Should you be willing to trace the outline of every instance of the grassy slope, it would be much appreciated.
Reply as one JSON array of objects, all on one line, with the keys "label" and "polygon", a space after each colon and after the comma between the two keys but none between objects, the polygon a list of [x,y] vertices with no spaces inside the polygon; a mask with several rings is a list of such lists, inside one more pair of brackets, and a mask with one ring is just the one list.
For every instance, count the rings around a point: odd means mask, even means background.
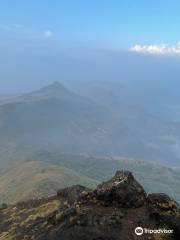
[{"label": "grassy slope", "polygon": [[98,182],[85,176],[81,175],[74,171],[70,169],[63,167],[53,165],[49,165],[42,162],[35,162],[31,161],[33,162],[24,163],[11,169],[0,176],[0,203],[4,202],[8,203],[12,203],[16,202],[20,200],[25,200],[35,198],[39,198],[44,197],[55,194],[58,189],[76,184],[79,184],[91,187],[95,186]]},{"label": "grassy slope", "polygon": [[139,182],[143,185],[147,192],[164,192],[166,193],[180,202],[180,191],[179,186],[180,178],[179,171],[152,162],[131,160],[126,158],[114,157],[115,158],[101,157],[94,157],[86,155],[80,155],[52,153],[42,152],[44,153],[36,153],[26,159],[27,163],[20,163],[5,173],[0,175],[0,202],[15,202],[24,199],[42,197],[54,194],[57,190],[66,186],[77,184],[88,186],[93,186],[101,181],[111,178],[117,170],[131,170]]},{"label": "grassy slope", "polygon": [[60,154],[41,153],[34,156],[34,159],[47,162],[53,162],[58,165],[66,167],[74,170],[80,174],[86,175],[88,177],[95,180],[100,181],[106,180],[112,177],[117,170],[122,169],[128,170],[132,171],[137,179],[145,188],[147,192],[164,192],[168,194],[180,202],[180,191],[179,187],[180,177],[179,171],[168,167],[166,167],[154,162],[140,161],[117,157],[112,158],[104,157],[92,157],[84,155],[80,155]]}]

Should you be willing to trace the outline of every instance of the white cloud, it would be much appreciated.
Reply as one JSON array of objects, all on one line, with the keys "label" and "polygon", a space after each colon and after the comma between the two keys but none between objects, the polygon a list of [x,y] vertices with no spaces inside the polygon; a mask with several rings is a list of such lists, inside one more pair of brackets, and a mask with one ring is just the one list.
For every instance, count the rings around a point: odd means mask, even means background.
[{"label": "white cloud", "polygon": [[53,32],[49,30],[46,30],[44,33],[44,37],[47,38],[51,38],[53,36]]},{"label": "white cloud", "polygon": [[131,50],[130,51],[141,53],[147,54],[160,55],[180,55],[180,42],[176,43],[178,44],[172,45],[165,44],[155,45],[157,44],[149,45],[140,45],[138,44],[129,49]]},{"label": "white cloud", "polygon": [[44,31],[39,31],[29,28],[24,27],[24,26],[19,24],[3,25],[0,24],[0,31],[7,32],[14,34],[17,34],[22,36],[26,36],[31,38],[48,39],[52,37],[53,36],[53,32],[50,30],[49,29]]}]

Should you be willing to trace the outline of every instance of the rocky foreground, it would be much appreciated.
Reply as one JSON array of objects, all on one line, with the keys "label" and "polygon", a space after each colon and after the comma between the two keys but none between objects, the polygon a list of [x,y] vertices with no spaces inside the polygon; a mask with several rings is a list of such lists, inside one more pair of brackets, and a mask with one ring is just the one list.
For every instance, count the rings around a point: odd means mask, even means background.
[{"label": "rocky foreground", "polygon": [[[169,239],[180,240],[180,209],[178,203],[171,199],[166,195],[162,193],[158,194],[151,194],[147,195],[143,188],[134,178],[131,172],[118,171],[112,179],[99,185],[96,189],[91,190],[81,186],[76,186],[69,188],[59,190],[56,196],[45,199],[22,202],[12,206],[7,207],[4,205],[0,211],[0,240],[51,240],[124,240],[145,239],[164,240]],[[139,236],[135,234],[135,229],[138,227],[149,230],[170,230],[170,232],[150,233],[144,233]]]}]

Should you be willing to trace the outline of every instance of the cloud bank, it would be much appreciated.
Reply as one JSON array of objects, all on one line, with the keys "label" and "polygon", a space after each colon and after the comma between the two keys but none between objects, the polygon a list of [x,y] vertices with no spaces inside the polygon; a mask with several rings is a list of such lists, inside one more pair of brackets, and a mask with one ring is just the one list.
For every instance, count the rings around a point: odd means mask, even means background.
[{"label": "cloud bank", "polygon": [[178,44],[172,45],[165,44],[155,45],[157,44],[151,45],[140,45],[138,44],[130,48],[130,51],[140,53],[146,54],[159,55],[180,55],[180,42],[176,43]]}]

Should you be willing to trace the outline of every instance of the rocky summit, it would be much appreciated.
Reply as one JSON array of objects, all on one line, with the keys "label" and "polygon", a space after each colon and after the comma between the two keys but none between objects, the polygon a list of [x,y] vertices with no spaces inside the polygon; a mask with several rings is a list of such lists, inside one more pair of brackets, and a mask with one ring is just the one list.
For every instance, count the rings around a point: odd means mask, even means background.
[{"label": "rocky summit", "polygon": [[[180,240],[180,211],[179,204],[165,194],[161,193],[146,194],[143,188],[134,178],[131,172],[125,171],[118,171],[113,178],[108,181],[98,185],[96,189],[89,189],[80,185],[59,190],[56,196],[44,199],[27,201],[10,206],[2,205],[0,212],[0,240],[76,240],[134,240],[138,239],[161,240],[171,239]],[[135,233],[137,227],[143,228],[143,235],[141,229]]]}]

